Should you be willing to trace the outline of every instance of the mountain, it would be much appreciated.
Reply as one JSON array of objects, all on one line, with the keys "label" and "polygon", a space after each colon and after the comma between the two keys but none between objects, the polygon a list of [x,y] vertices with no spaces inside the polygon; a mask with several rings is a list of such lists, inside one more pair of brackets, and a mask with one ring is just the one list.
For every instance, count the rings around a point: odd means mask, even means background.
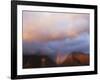
[{"label": "mountain", "polygon": [[80,52],[73,52],[68,55],[67,56],[65,60],[61,63],[61,66],[76,66],[89,65],[89,54],[87,54]]},{"label": "mountain", "polygon": [[56,66],[56,64],[49,56],[45,55],[39,55],[33,54],[35,55],[24,55],[23,58],[23,68],[36,68],[47,67],[51,67]]},{"label": "mountain", "polygon": [[89,65],[89,54],[88,54],[81,52],[74,52],[67,54],[67,53],[64,55],[60,53],[56,55],[55,60],[54,60],[49,56],[51,55],[47,55],[39,53],[35,54],[27,55],[23,55],[23,68],[35,68],[50,67],[62,67],[66,66],[64,67],[71,66],[80,66]]}]

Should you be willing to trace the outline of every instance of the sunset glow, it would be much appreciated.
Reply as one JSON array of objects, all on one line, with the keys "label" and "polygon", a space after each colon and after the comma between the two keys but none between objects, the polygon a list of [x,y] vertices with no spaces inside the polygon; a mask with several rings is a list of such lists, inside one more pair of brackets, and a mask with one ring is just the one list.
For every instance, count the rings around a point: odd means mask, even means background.
[{"label": "sunset glow", "polygon": [[89,14],[79,14],[75,13],[77,14],[69,13],[56,13],[40,12],[28,12],[24,11],[23,14],[23,39],[26,41],[35,41],[39,42],[37,41],[41,42],[48,41],[59,40],[67,38],[71,38],[79,36],[79,34],[86,32],[89,32]]}]

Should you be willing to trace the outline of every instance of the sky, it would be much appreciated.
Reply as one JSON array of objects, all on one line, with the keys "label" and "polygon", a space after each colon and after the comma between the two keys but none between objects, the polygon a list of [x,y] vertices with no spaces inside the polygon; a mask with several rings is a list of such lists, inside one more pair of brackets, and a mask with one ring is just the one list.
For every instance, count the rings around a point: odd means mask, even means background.
[{"label": "sky", "polygon": [[53,55],[58,53],[59,51],[61,54],[65,54],[78,51],[79,52],[89,53],[90,37],[90,33],[89,28],[90,30],[89,19],[90,15],[85,13],[70,13],[64,12],[66,13],[45,12],[41,12],[27,11],[23,11],[23,50],[24,54],[34,54],[38,51],[40,51],[45,54],[48,54]]}]

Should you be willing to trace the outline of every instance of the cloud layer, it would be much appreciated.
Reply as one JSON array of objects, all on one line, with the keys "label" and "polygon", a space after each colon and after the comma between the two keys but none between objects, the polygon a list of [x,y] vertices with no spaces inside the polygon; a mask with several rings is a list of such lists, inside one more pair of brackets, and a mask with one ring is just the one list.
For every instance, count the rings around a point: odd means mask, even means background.
[{"label": "cloud layer", "polygon": [[41,12],[30,12],[24,11],[23,14],[23,50],[26,54],[26,52],[31,53],[35,53],[37,51],[42,51],[42,52],[47,54],[54,55],[59,52],[63,54],[69,53],[75,51],[79,51],[87,53],[89,53],[89,43],[90,39],[89,28],[89,14],[67,13],[59,13]]},{"label": "cloud layer", "polygon": [[42,40],[42,42],[54,40],[60,40],[64,39],[68,37],[69,38],[73,38],[77,36],[82,33],[86,32],[89,33],[89,14],[79,14],[75,13],[77,14],[69,13],[56,13],[40,12],[23,12],[23,39],[27,41],[37,41],[35,42],[39,41],[41,42]]},{"label": "cloud layer", "polygon": [[25,52],[34,53],[38,51],[43,51],[43,53],[47,53],[47,54],[51,53],[49,54],[54,53],[54,54],[60,52],[64,54],[69,53],[76,51],[84,52],[85,53],[89,53],[89,34],[85,33],[83,34],[82,34],[79,36],[73,39],[69,39],[71,38],[67,39],[67,38],[63,40],[59,40],[47,42],[41,43],[40,41],[39,43],[29,42],[24,41],[23,44],[23,48]]}]

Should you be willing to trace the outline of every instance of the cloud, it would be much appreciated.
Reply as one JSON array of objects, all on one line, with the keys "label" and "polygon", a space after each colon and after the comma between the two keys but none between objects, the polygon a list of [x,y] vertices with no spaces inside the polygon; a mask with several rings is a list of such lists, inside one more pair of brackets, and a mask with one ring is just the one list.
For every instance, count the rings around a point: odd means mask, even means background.
[{"label": "cloud", "polygon": [[61,54],[66,54],[77,51],[80,52],[89,53],[89,46],[90,48],[89,44],[90,46],[89,41],[89,34],[85,33],[84,33],[82,34],[81,34],[73,39],[67,38],[62,40],[58,40],[47,42],[40,42],[36,43],[32,42],[25,42],[27,41],[23,42],[23,48],[24,52],[28,52],[29,54],[33,54],[38,51],[42,51],[44,54],[48,54],[52,56],[56,55],[59,51]]},{"label": "cloud", "polygon": [[30,12],[24,11],[23,14],[23,39],[24,41],[35,42],[47,42],[51,41],[62,40],[68,38],[74,38],[85,32],[89,34],[89,14],[81,14],[75,13],[77,14],[73,13],[56,13],[40,12]]},{"label": "cloud", "polygon": [[84,33],[82,34],[77,37],[73,39],[68,38],[70,39],[65,39],[61,41],[52,42],[47,45],[51,48],[51,51],[53,49],[57,51],[61,51],[61,53],[69,53],[74,51],[78,51],[85,52],[89,53],[89,44],[90,46],[89,41],[89,35],[86,33]]}]

